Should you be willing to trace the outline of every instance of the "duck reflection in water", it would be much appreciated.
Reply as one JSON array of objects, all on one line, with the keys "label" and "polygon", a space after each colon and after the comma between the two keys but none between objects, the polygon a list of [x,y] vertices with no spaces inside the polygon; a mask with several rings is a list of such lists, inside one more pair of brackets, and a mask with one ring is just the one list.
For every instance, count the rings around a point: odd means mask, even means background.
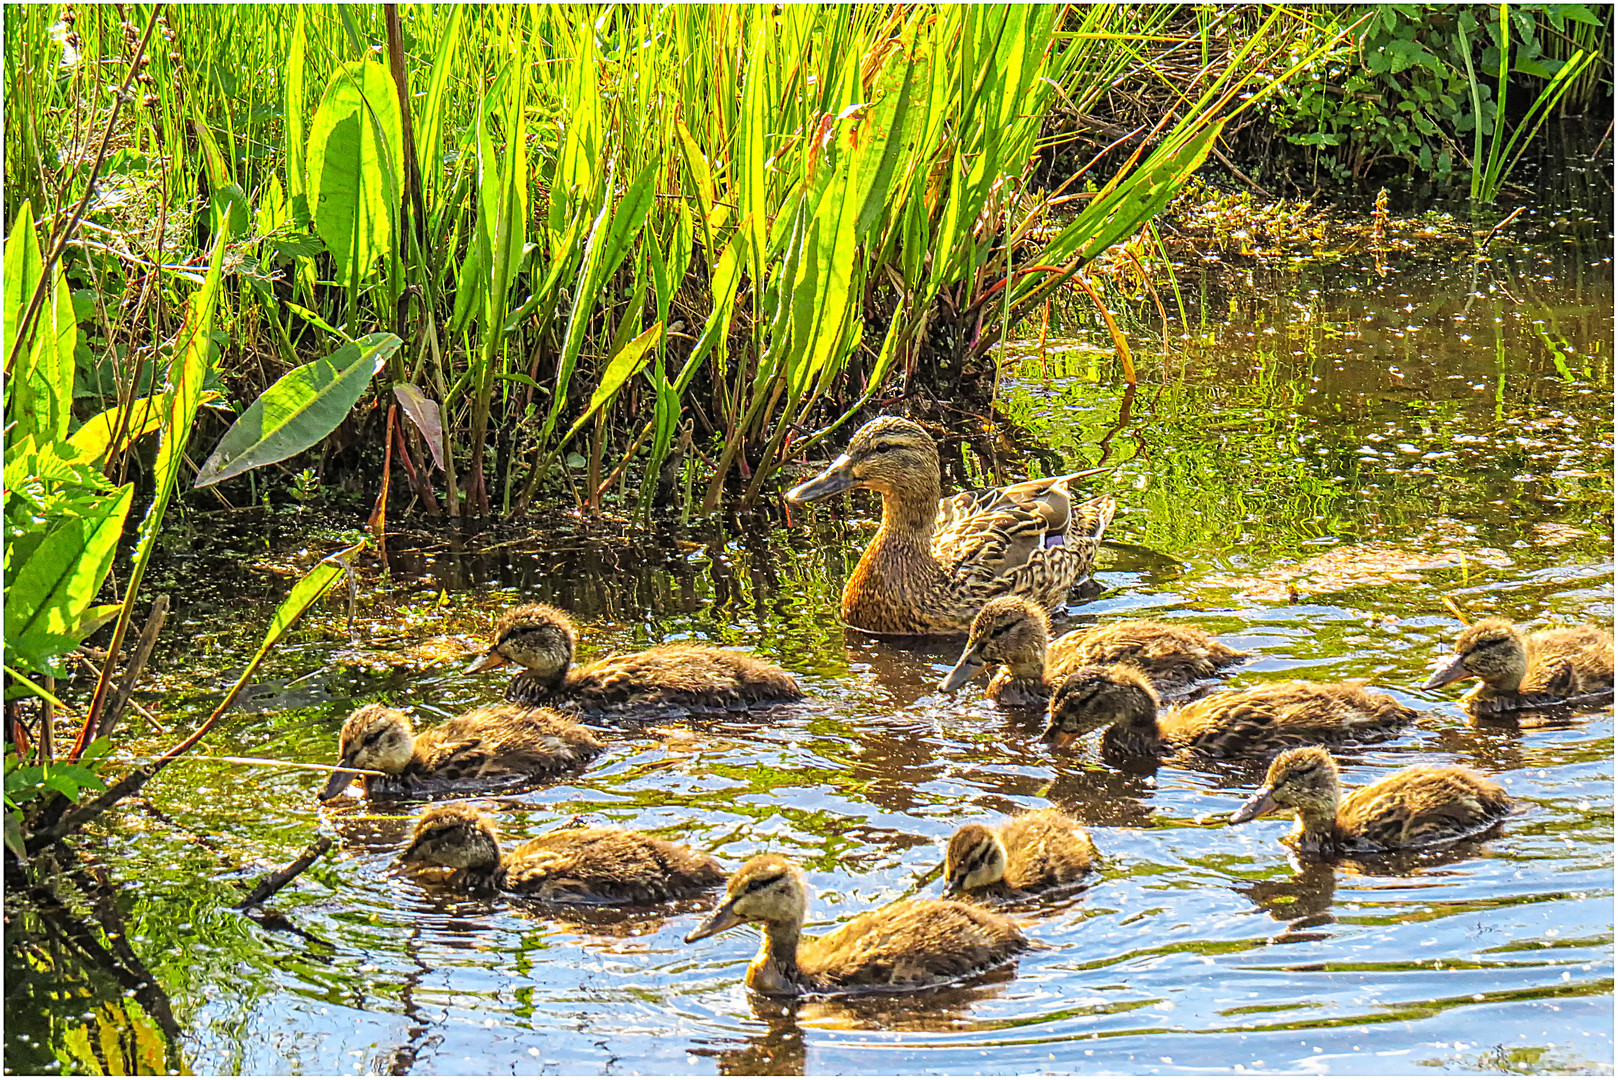
[{"label": "duck reflection in water", "polygon": [[1303,859],[1293,852],[1287,859],[1292,872],[1289,877],[1232,883],[1231,889],[1286,926],[1286,930],[1270,940],[1274,943],[1328,939],[1330,931],[1308,931],[1337,922],[1333,910],[1340,881],[1349,891],[1359,893],[1430,888],[1436,882],[1425,880],[1455,874],[1442,868],[1487,855],[1487,841],[1499,835],[1498,825],[1493,833],[1442,848],[1337,858],[1331,862]]},{"label": "duck reflection in water", "polygon": [[1001,969],[980,975],[966,983],[903,996],[875,995],[821,999],[780,999],[751,994],[747,998],[754,1019],[764,1027],[756,1033],[724,1046],[705,1041],[690,1047],[690,1054],[714,1060],[721,1075],[806,1075],[808,1047],[815,1031],[891,1031],[959,1033],[973,1029],[970,1018],[974,1005],[1000,996],[1015,977],[1014,969]]}]

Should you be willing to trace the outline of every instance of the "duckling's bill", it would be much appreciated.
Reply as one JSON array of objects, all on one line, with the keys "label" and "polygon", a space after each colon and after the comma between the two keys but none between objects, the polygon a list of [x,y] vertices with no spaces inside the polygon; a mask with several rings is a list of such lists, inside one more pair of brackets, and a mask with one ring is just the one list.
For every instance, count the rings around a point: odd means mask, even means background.
[{"label": "duckling's bill", "polygon": [[1464,656],[1456,655],[1449,658],[1439,670],[1420,687],[1424,690],[1431,690],[1443,687],[1466,677],[1467,673],[1464,667]]},{"label": "duckling's bill", "polygon": [[817,500],[852,488],[855,483],[849,454],[843,453],[817,476],[793,488],[786,493],[787,500],[794,503],[803,503]]},{"label": "duckling's bill", "polygon": [[975,649],[969,649],[964,652],[952,669],[941,681],[939,685],[941,691],[948,692],[956,690],[965,685],[983,671],[986,665],[978,656]]},{"label": "duckling's bill", "polygon": [[728,898],[697,928],[685,936],[684,942],[692,943],[741,924],[745,920],[736,914],[733,909],[735,898]]},{"label": "duckling's bill", "polygon": [[351,783],[359,778],[361,773],[339,769],[331,774],[320,796],[321,801],[330,801],[338,797]]},{"label": "duckling's bill", "polygon": [[1258,791],[1237,810],[1231,814],[1229,820],[1231,824],[1240,824],[1280,809],[1274,797],[1273,787],[1265,786]]},{"label": "duckling's bill", "polygon": [[1064,750],[1073,742],[1080,737],[1080,733],[1063,729],[1056,721],[1050,722],[1040,736],[1040,741],[1055,750]]},{"label": "duckling's bill", "polygon": [[490,670],[508,663],[508,659],[492,648],[489,652],[475,658],[468,667],[464,669],[463,674],[470,674]]}]

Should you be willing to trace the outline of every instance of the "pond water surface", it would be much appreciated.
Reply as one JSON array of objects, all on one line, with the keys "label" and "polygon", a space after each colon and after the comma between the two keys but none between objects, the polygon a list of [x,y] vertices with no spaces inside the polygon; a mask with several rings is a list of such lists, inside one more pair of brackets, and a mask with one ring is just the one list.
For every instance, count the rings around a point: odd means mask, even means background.
[{"label": "pond water surface", "polygon": [[[1613,728],[1610,708],[1547,728],[1474,727],[1447,691],[1416,691],[1460,626],[1442,600],[1530,625],[1612,621],[1612,282],[1606,226],[1536,214],[1477,276],[1464,248],[1405,258],[1384,274],[1357,258],[1291,269],[1218,271],[1188,292],[1195,332],[1167,358],[1141,351],[1142,388],[1126,398],[1107,354],[1072,339],[1011,350],[1001,390],[1002,435],[945,447],[950,487],[1109,462],[1120,509],[1096,575],[1100,595],[1071,607],[1069,625],[1134,614],[1193,621],[1258,656],[1236,684],[1296,677],[1364,680],[1427,712],[1403,737],[1341,758],[1351,786],[1416,762],[1459,763],[1498,778],[1527,808],[1500,836],[1402,864],[1299,864],[1278,841],[1291,822],[1223,823],[1258,781],[1252,767],[1123,774],[1099,763],[1093,743],[1053,758],[1033,723],[996,712],[977,683],[953,696],[935,690],[960,646],[898,647],[843,632],[836,599],[878,509],[868,496],[731,526],[456,540],[423,534],[390,539],[390,578],[364,572],[353,644],[339,602],[308,617],[204,752],[329,762],[343,716],[359,702],[385,699],[431,720],[498,697],[504,683],[458,673],[471,646],[503,606],[539,598],[575,612],[586,655],[684,637],[749,647],[799,673],[810,698],[759,718],[681,725],[620,739],[582,777],[487,805],[510,840],[584,813],[712,850],[729,868],[765,849],[797,859],[814,887],[811,932],[916,890],[957,824],[1054,803],[1088,825],[1107,862],[1099,880],[1076,897],[1018,909],[1041,948],[986,982],[929,996],[778,1004],[751,996],[741,981],[758,939],[750,928],[683,945],[702,909],[584,917],[433,892],[392,870],[412,809],[316,803],[320,774],[196,759],[172,767],[86,844],[114,881],[133,945],[173,1003],[177,1041],[106,980],[7,951],[6,1066],[12,1072],[180,1067],[201,1072],[635,1073],[1610,1071],[1613,1061]],[[136,752],[158,749],[198,721],[243,664],[294,570],[338,543],[292,515],[235,524],[224,514],[194,518],[164,563],[177,604],[154,668],[166,689],[130,731]],[[321,831],[338,845],[272,902],[296,931],[263,926],[230,910],[245,883],[286,862]]]}]

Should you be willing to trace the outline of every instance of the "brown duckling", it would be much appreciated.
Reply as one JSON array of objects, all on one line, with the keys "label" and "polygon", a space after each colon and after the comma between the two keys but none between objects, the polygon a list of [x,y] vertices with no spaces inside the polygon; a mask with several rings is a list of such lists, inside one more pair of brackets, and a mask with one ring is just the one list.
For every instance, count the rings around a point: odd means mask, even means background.
[{"label": "brown duckling", "polygon": [[[585,764],[603,751],[603,744],[584,728],[552,710],[503,704],[482,706],[416,734],[406,713],[376,703],[357,708],[344,722],[339,741],[341,767],[376,770],[387,776],[363,775],[362,780],[368,795],[486,787],[545,777]],[[320,797],[333,800],[358,774],[340,769],[332,774]]]},{"label": "brown duckling", "polygon": [[1263,787],[1229,818],[1238,824],[1281,808],[1295,810],[1297,828],[1285,841],[1307,854],[1369,853],[1436,845],[1467,839],[1491,827],[1513,812],[1513,802],[1500,785],[1460,767],[1425,765],[1410,766],[1342,797],[1337,764],[1322,746],[1303,746],[1283,752],[1270,764]]},{"label": "brown duckling", "polygon": [[743,652],[684,642],[658,645],[640,652],[611,655],[573,666],[578,631],[566,613],[545,604],[528,604],[512,610],[497,624],[493,646],[466,670],[486,671],[512,661],[527,670],[515,677],[507,690],[507,699],[529,705],[547,704],[569,711],[591,712],[686,711],[737,711],[753,706],[799,700],[803,696],[794,677],[780,668]]},{"label": "brown duckling", "polygon": [[970,904],[951,900],[906,899],[858,916],[821,938],[800,939],[810,891],[797,867],[779,855],[761,855],[750,860],[731,877],[724,900],[702,925],[684,938],[690,943],[748,921],[762,924],[765,942],[747,970],[746,984],[758,993],[780,996],[911,990],[947,983],[1002,965],[1029,945],[1015,921]]},{"label": "brown duckling", "polygon": [[940,461],[934,440],[919,424],[894,416],[880,416],[863,425],[852,437],[847,450],[819,475],[787,492],[787,500],[801,504],[860,487],[878,492],[883,500],[881,526],[846,583],[840,606],[844,622],[877,635],[955,635],[967,632],[980,606],[997,595],[1024,595],[1046,610],[1065,603],[1069,589],[1091,572],[1101,537],[1115,513],[1114,499],[1105,495],[1074,506],[1068,483],[1101,470],[1095,469],[941,499]]},{"label": "brown duckling", "polygon": [[1610,696],[1614,683],[1614,641],[1612,632],[1590,625],[1552,628],[1525,634],[1507,621],[1490,618],[1468,627],[1457,640],[1456,653],[1421,687],[1427,691],[1470,677],[1480,682],[1464,700],[1469,710],[1483,714],[1500,713],[1566,703],[1572,698]]},{"label": "brown duckling", "polygon": [[1261,753],[1306,743],[1358,741],[1380,738],[1415,719],[1417,712],[1384,695],[1352,684],[1294,681],[1221,691],[1159,717],[1159,699],[1145,676],[1130,665],[1084,666],[1068,675],[1053,693],[1044,739],[1058,748],[1092,730],[1105,726],[1103,753],[1128,759],[1188,750],[1217,757]]},{"label": "brown duckling", "polygon": [[502,854],[492,820],[465,802],[431,806],[419,817],[411,843],[400,857],[402,862],[450,869],[449,882],[471,889],[497,888],[558,904],[648,904],[688,897],[717,888],[726,878],[716,859],[683,846],[640,833],[612,827],[555,829]]},{"label": "brown duckling", "polygon": [[972,894],[1003,896],[1038,892],[1071,884],[1090,873],[1099,855],[1086,829],[1061,811],[1049,808],[1018,814],[994,829],[979,823],[964,824],[955,832],[948,846],[944,869],[944,896]]},{"label": "brown duckling", "polygon": [[966,645],[956,665],[939,684],[942,691],[955,691],[991,664],[1003,664],[988,686],[989,697],[1008,708],[1043,707],[1050,696],[1051,686],[1072,670],[1087,665],[1130,663],[1142,670],[1162,693],[1211,677],[1247,658],[1249,654],[1228,647],[1198,628],[1143,619],[1117,621],[1075,630],[1051,643],[1048,613],[1021,596],[1004,596],[988,601],[973,620]]}]

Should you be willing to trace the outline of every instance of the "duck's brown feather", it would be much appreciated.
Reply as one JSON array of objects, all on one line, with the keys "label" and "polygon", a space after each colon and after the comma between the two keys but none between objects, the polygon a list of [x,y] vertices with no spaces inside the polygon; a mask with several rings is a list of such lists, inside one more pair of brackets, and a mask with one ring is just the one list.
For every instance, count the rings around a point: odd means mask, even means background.
[{"label": "duck's brown feather", "polygon": [[562,709],[589,713],[651,708],[681,707],[697,711],[728,711],[765,703],[795,701],[804,697],[794,677],[777,666],[742,652],[698,644],[669,643],[634,653],[614,654],[570,667],[559,689],[553,691],[527,675],[516,676],[507,692],[508,699],[533,703],[547,701]]},{"label": "duck's brown feather", "polygon": [[724,872],[714,858],[645,834],[616,828],[558,829],[523,843],[506,855],[503,864],[503,888],[553,903],[655,903],[699,894],[724,884]]},{"label": "duck's brown feather", "polygon": [[1389,697],[1352,684],[1293,681],[1271,685],[1222,691],[1157,718],[1156,732],[1142,724],[1112,725],[1103,736],[1103,749],[1124,756],[1144,756],[1158,751],[1153,734],[1165,751],[1192,751],[1218,758],[1268,752],[1304,744],[1364,741],[1385,737],[1413,720],[1418,713]]},{"label": "duck's brown feather", "polygon": [[1051,683],[1077,667],[1093,664],[1129,663],[1143,671],[1160,693],[1214,676],[1249,657],[1247,653],[1229,647],[1198,627],[1143,619],[1116,621],[1074,631],[1053,642],[1047,662]]},{"label": "duck's brown feather", "polygon": [[923,986],[956,980],[1004,964],[1027,947],[1027,940],[1012,920],[967,903],[915,898],[859,915],[826,936],[800,942],[797,961],[802,977],[813,991],[832,991]]},{"label": "duck's brown feather", "polygon": [[1347,851],[1386,850],[1428,846],[1463,839],[1493,826],[1510,813],[1514,804],[1503,787],[1461,767],[1417,764],[1352,792],[1339,804],[1333,841]]},{"label": "duck's brown feather", "polygon": [[[412,758],[397,783],[410,790],[474,786],[474,782],[498,783],[551,776],[586,764],[605,749],[600,741],[580,725],[549,709],[496,704],[480,707],[416,734]],[[377,781],[386,789],[393,778],[366,776],[367,790]]]},{"label": "duck's brown feather", "polygon": [[1006,850],[1005,888],[1015,892],[1037,892],[1070,884],[1085,876],[1093,869],[1097,858],[1096,848],[1088,833],[1072,818],[1058,810],[1048,808],[1015,815],[996,830]]}]

